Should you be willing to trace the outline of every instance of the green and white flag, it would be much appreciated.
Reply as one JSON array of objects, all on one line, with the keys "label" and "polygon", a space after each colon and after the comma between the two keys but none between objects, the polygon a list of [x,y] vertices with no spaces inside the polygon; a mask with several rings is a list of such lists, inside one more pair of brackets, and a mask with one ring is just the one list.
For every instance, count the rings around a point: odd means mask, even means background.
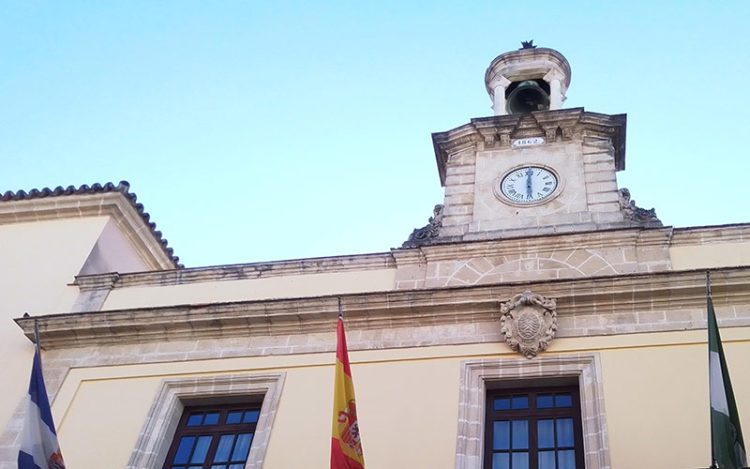
[{"label": "green and white flag", "polygon": [[747,459],[734,395],[720,337],[711,296],[709,294],[707,315],[708,325],[709,365],[711,416],[712,457],[719,469],[739,469],[747,466]]}]

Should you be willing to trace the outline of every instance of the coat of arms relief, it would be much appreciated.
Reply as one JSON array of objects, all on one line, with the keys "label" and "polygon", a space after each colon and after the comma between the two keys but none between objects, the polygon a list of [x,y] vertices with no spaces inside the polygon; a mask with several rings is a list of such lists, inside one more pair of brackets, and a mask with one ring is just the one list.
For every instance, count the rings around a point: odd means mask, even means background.
[{"label": "coat of arms relief", "polygon": [[501,329],[506,341],[512,349],[521,353],[527,358],[533,358],[540,352],[546,349],[555,335],[557,328],[556,300],[533,293],[529,291],[525,291],[500,304],[501,320]]}]

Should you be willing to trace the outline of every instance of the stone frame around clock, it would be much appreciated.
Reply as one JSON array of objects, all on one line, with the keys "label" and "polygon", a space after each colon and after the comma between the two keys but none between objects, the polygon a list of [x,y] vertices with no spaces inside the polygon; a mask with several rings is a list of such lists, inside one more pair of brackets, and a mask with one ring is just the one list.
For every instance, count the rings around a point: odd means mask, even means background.
[{"label": "stone frame around clock", "polygon": [[[559,172],[549,165],[531,162],[517,165],[503,172],[497,177],[493,183],[492,189],[493,193],[497,199],[504,203],[515,207],[524,208],[534,207],[546,204],[558,197],[563,192],[565,184],[565,180],[561,177]],[[552,194],[540,201],[529,203],[519,203],[505,196],[502,191],[501,184],[504,178],[511,173],[519,169],[527,167],[536,167],[544,169],[552,173],[557,179],[557,186]]]}]

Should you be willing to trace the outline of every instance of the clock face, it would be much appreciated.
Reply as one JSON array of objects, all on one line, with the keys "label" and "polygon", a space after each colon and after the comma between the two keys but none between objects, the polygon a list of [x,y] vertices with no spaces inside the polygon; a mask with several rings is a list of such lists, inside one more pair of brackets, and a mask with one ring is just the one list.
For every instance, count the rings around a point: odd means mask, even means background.
[{"label": "clock face", "polygon": [[558,186],[558,178],[552,171],[543,167],[539,166],[528,165],[514,169],[506,174],[499,182],[499,191],[503,197],[516,204],[526,205],[539,203],[548,199],[555,193]]}]

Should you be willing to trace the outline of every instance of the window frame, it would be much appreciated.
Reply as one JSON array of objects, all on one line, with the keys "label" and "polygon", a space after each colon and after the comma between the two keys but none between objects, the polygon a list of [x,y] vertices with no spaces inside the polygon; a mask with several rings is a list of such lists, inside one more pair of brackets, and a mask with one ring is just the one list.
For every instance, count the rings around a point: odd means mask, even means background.
[{"label": "window frame", "polygon": [[[488,389],[486,393],[485,410],[485,424],[483,469],[492,469],[493,455],[496,452],[493,447],[494,431],[494,421],[501,420],[519,420],[523,419],[528,421],[528,443],[529,469],[538,469],[538,444],[537,421],[542,420],[571,417],[573,421],[573,432],[574,436],[573,447],[576,457],[576,467],[584,467],[584,453],[582,421],[579,389],[577,385],[534,385],[523,380],[510,387],[498,387]],[[572,405],[568,407],[562,407],[538,408],[536,399],[539,395],[548,394],[558,395],[562,393],[570,393],[572,398]],[[528,396],[528,407],[523,409],[494,410],[494,400],[505,396]],[[509,450],[509,455],[514,452]]]},{"label": "window frame", "polygon": [[247,402],[253,399],[262,400],[261,411],[245,469],[262,469],[270,438],[271,430],[279,404],[286,372],[256,374],[236,374],[163,379],[149,411],[127,465],[125,469],[161,469],[171,447],[175,431],[186,406],[214,403],[226,403]]},{"label": "window frame", "polygon": [[[261,403],[257,399],[246,403],[240,403],[197,405],[186,405],[174,434],[171,445],[161,469],[168,469],[174,465],[173,461],[179,447],[179,443],[183,437],[212,435],[212,442],[207,452],[203,467],[210,467],[216,464],[222,464],[213,461],[217,450],[220,437],[224,435],[238,435],[244,433],[253,433],[253,441],[257,428],[257,422],[235,424],[219,423],[211,425],[188,425],[189,418],[196,413],[204,413],[219,412],[219,422],[224,422],[229,412],[241,410],[257,410],[260,415]],[[246,464],[249,457],[249,450],[248,456],[242,464]],[[223,464],[230,465],[231,461]],[[252,450],[252,441],[249,449]],[[189,467],[192,464],[184,464]]]},{"label": "window frame", "polygon": [[508,354],[496,357],[465,360],[461,362],[461,375],[459,387],[458,424],[456,443],[455,469],[478,469],[483,468],[485,425],[485,410],[487,389],[520,387],[524,383],[531,385],[553,382],[557,384],[578,384],[580,396],[583,434],[584,459],[586,469],[611,469],[600,357],[598,353],[581,353],[554,354],[546,353],[529,360]]}]

